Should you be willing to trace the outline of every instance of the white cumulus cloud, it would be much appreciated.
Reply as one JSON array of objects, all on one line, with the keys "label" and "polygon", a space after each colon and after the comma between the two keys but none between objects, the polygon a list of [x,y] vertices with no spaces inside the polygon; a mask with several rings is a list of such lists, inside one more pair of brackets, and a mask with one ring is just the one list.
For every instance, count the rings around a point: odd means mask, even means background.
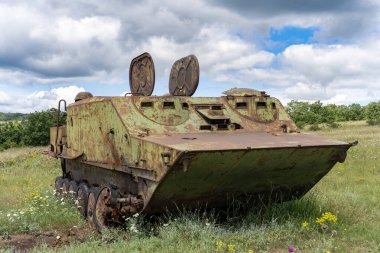
[{"label": "white cumulus cloud", "polygon": [[2,112],[16,112],[27,113],[37,111],[45,110],[51,108],[57,108],[58,102],[59,100],[64,99],[66,100],[67,104],[75,102],[73,101],[77,93],[84,91],[84,88],[71,85],[72,86],[54,88],[50,90],[36,91],[29,94],[16,94],[8,93],[4,91],[0,90],[0,105],[2,108]]},{"label": "white cumulus cloud", "polygon": [[[291,99],[316,100],[349,104],[354,102],[365,103],[380,99],[380,28],[380,5],[378,1],[335,0],[306,1],[298,0],[287,2],[274,0],[234,1],[194,0],[190,3],[186,1],[120,0],[101,1],[73,0],[64,1],[56,0],[46,1],[5,0],[0,2],[0,111],[32,111],[51,107],[61,93],[77,93],[81,87],[71,88],[73,83],[81,83],[86,90],[105,85],[110,91],[116,86],[115,95],[126,89],[119,86],[128,82],[128,71],[131,60],[136,56],[147,51],[153,56],[156,70],[156,89],[153,94],[167,93],[170,68],[174,61],[189,54],[194,54],[199,58],[201,81],[196,96],[218,96],[223,91],[235,86],[241,86],[267,90],[287,101]],[[280,30],[286,27],[311,28],[314,33],[305,44],[287,44],[286,38],[278,43],[288,46],[281,52],[270,51],[275,42],[270,39],[270,28]],[[47,87],[61,87],[66,90],[42,89],[43,84]],[[99,88],[95,93],[102,94]]]}]

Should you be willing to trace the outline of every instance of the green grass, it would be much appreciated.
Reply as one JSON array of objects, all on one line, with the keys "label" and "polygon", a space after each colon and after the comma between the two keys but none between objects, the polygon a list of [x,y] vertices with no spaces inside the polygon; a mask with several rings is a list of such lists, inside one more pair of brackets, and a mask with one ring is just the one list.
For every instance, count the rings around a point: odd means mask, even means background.
[{"label": "green grass", "polygon": [[[51,248],[45,245],[34,250],[38,252],[185,252],[237,252],[287,252],[288,245],[295,245],[299,252],[380,252],[380,126],[367,126],[364,121],[353,123],[342,123],[338,129],[324,128],[316,134],[350,142],[358,140],[359,145],[350,149],[345,163],[336,165],[306,196],[299,200],[250,210],[245,214],[240,214],[232,209],[228,212],[226,217],[220,218],[218,214],[211,212],[189,211],[160,217],[158,221],[150,222],[140,217],[130,219],[124,228],[110,230],[100,235],[89,235],[85,242],[74,242],[69,245],[58,248]],[[67,209],[63,212],[55,211],[50,207],[43,207],[38,219],[27,219],[15,226],[7,220],[6,214],[12,210],[19,210],[33,205],[34,200],[31,192],[42,194],[47,190],[51,192],[54,177],[59,174],[58,164],[55,160],[36,153],[29,149],[20,149],[0,153],[0,233],[13,233],[25,231],[25,224],[29,225],[29,231],[42,231],[52,228],[77,225],[85,227],[73,207],[66,204],[62,205]],[[325,233],[315,221],[325,212],[330,212],[337,217],[337,222],[325,221],[329,226]],[[52,200],[51,205],[60,207],[60,199],[50,196]],[[309,224],[306,229],[302,227],[305,221]]]},{"label": "green grass", "polygon": [[59,227],[84,223],[73,207],[67,200],[63,200],[53,195],[53,186],[55,178],[59,173],[59,168],[58,161],[41,154],[42,148],[23,148],[21,149],[11,149],[0,153],[0,235],[5,234],[21,232],[30,232],[41,231],[45,229],[53,229]]}]

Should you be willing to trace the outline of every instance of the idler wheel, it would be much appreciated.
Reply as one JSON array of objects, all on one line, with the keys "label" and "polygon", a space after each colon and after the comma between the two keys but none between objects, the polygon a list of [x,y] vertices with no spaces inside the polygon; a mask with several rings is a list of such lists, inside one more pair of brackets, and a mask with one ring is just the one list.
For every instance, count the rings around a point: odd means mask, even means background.
[{"label": "idler wheel", "polygon": [[94,221],[94,216],[96,200],[96,197],[98,193],[99,189],[98,187],[91,187],[90,191],[89,189],[87,208],[87,217],[90,228],[95,229],[96,227]]},{"label": "idler wheel", "polygon": [[114,201],[112,201],[121,196],[116,186],[110,185],[106,185],[101,187],[97,196],[96,200],[94,216],[94,222],[97,230],[100,232],[105,228],[112,226],[115,223],[119,223],[119,213],[120,209],[118,204]]},{"label": "idler wheel", "polygon": [[55,182],[55,189],[56,193],[60,194],[62,193],[62,189],[63,179],[61,176],[57,176],[59,177],[56,177]]},{"label": "idler wheel", "polygon": [[80,212],[85,218],[87,217],[87,213],[88,197],[89,191],[88,187],[85,183],[81,183],[78,188],[77,195],[77,207]]}]

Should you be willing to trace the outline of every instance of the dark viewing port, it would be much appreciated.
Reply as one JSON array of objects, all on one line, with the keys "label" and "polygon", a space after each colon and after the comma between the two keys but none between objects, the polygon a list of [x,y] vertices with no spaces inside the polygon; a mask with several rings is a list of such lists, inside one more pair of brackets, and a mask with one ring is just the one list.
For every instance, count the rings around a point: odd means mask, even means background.
[{"label": "dark viewing port", "polygon": [[245,102],[236,102],[236,109],[246,109],[247,107],[247,103]]},{"label": "dark viewing port", "polygon": [[174,109],[175,107],[174,102],[163,102],[163,108],[166,109]]},{"label": "dark viewing port", "polygon": [[141,102],[141,107],[145,107],[143,108],[149,107],[153,107],[153,102]]},{"label": "dark viewing port", "polygon": [[256,106],[259,107],[261,107],[262,108],[267,106],[266,102],[256,102]]},{"label": "dark viewing port", "polygon": [[214,106],[211,106],[211,110],[222,110],[222,106],[218,105]]}]

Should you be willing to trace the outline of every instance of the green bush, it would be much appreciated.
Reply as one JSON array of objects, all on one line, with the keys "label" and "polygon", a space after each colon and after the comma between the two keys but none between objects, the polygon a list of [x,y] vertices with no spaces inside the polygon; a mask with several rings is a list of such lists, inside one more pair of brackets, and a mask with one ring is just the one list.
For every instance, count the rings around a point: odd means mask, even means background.
[{"label": "green bush", "polygon": [[[47,145],[50,140],[49,133],[50,135],[50,127],[56,126],[57,122],[57,109],[50,109],[50,110],[38,112],[31,113],[27,115],[25,120],[21,121],[7,121],[1,124],[0,125],[0,151],[3,150],[14,147],[26,145],[33,146]],[[59,123],[60,125],[65,124],[66,118],[65,112],[63,113]]]},{"label": "green bush", "polygon": [[366,121],[368,125],[372,126],[379,125],[380,123],[380,119],[369,119]]},{"label": "green bush", "polygon": [[300,122],[296,122],[297,127],[300,129],[304,129],[304,128],[306,125],[307,124],[303,121],[298,121]]},{"label": "green bush", "polygon": [[314,124],[310,126],[309,129],[311,131],[317,131],[321,129],[318,124]]},{"label": "green bush", "polygon": [[378,121],[380,118],[380,101],[378,102],[373,102],[369,103],[366,107],[365,113],[368,120],[373,120]]},{"label": "green bush", "polygon": [[327,123],[328,127],[336,129],[335,128],[341,127],[339,126],[341,125],[335,122],[329,122],[331,123]]},{"label": "green bush", "polygon": [[[295,122],[301,129],[304,123],[309,124],[317,124],[324,123],[331,124],[332,122],[345,121],[352,121],[368,119],[373,119],[380,118],[380,102],[374,102],[370,103],[366,106],[361,106],[360,104],[342,105],[337,105],[333,104],[323,105],[323,102],[317,101],[312,103],[308,102],[298,101],[292,100],[287,104],[286,109],[291,117]],[[332,127],[336,127],[333,124]]]}]

